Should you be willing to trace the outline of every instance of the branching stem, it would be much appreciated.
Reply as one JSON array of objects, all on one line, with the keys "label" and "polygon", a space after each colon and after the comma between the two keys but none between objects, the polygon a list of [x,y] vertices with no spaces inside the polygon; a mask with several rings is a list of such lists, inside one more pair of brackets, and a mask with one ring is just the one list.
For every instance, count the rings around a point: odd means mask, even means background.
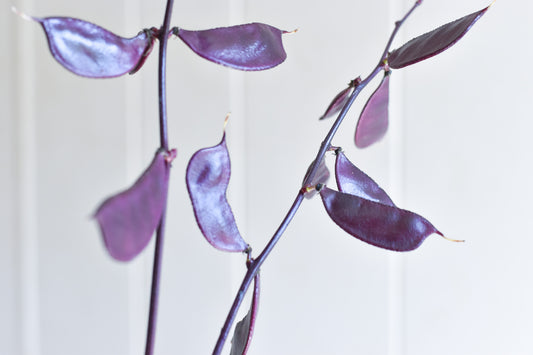
[{"label": "branching stem", "polygon": [[[213,355],[220,355],[239,308],[246,293],[252,281],[262,265],[286,229],[302,203],[304,195],[303,189],[301,189],[283,221],[263,251],[256,259],[252,261],[246,273],[229,312],[214,349]],[[309,170],[307,177],[303,183],[304,189],[312,181],[325,154],[329,149],[332,140],[350,108],[359,94],[374,77],[387,65],[386,61],[392,42],[403,23],[422,2],[422,0],[417,0],[411,8],[404,16],[401,20],[396,22],[383,53],[374,69],[366,78],[356,85],[353,92],[346,103],[343,107],[334,123],[322,143],[313,164]]]}]

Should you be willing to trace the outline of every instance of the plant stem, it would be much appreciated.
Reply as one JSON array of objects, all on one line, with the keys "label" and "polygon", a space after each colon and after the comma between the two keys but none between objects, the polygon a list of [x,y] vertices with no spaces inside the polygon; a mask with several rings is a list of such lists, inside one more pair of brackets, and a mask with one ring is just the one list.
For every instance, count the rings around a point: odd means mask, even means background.
[{"label": "plant stem", "polygon": [[159,91],[160,131],[160,141],[161,147],[167,151],[169,150],[168,141],[167,115],[166,100],[166,57],[168,38],[168,34],[170,27],[170,23],[173,5],[173,0],[167,0],[167,3],[164,21],[163,25],[159,33],[159,40],[160,44],[159,51]]},{"label": "plant stem", "polygon": [[164,233],[165,212],[164,210],[162,218],[158,227],[156,236],[154,258],[152,276],[152,283],[148,324],[145,350],[145,355],[152,355],[154,347],[158,305],[160,272],[162,256]]},{"label": "plant stem", "polygon": [[[157,229],[155,242],[150,303],[145,350],[145,355],[152,355],[154,349],[156,329],[159,292],[160,276],[163,247],[166,212],[166,200],[165,205],[159,225]],[[165,15],[163,24],[159,34],[159,40],[160,44],[159,51],[159,116],[160,138],[160,146],[165,152],[169,151],[166,100],[166,58],[168,35],[173,6],[173,0],[167,0]]]},{"label": "plant stem", "polygon": [[220,355],[221,352],[242,301],[253,279],[258,272],[261,266],[275,246],[293,218],[302,203],[304,196],[304,188],[308,186],[313,179],[324,156],[330,146],[332,140],[350,108],[359,94],[374,77],[385,67],[387,58],[392,42],[403,23],[422,2],[422,0],[417,0],[411,8],[401,20],[395,23],[395,27],[390,36],[379,62],[371,73],[355,87],[353,92],[346,103],[343,107],[334,123],[322,143],[315,159],[303,184],[303,188],[299,192],[289,211],[276,232],[259,256],[252,262],[245,275],[225,322],[213,351],[213,355]]},{"label": "plant stem", "polygon": [[259,271],[260,268],[292,220],[303,200],[304,195],[302,191],[300,191],[284,219],[271,239],[261,254],[256,259],[252,261],[238,291],[220,334],[214,349],[213,355],[219,355],[222,350],[230,329],[235,319],[237,312],[248,289],[252,281]]}]

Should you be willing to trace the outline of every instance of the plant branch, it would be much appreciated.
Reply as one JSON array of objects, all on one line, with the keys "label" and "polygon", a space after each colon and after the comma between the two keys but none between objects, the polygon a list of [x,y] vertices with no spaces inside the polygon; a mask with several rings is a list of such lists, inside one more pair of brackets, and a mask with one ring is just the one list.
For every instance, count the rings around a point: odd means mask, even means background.
[{"label": "plant branch", "polygon": [[160,141],[161,147],[167,151],[169,150],[168,141],[168,133],[166,99],[166,57],[168,38],[168,34],[170,27],[170,21],[172,13],[173,4],[173,0],[167,0],[167,4],[164,21],[158,35],[160,44],[159,51],[159,96],[160,126]]},{"label": "plant branch", "polygon": [[400,28],[405,21],[422,2],[422,0],[417,0],[415,3],[402,19],[395,23],[395,27],[391,34],[381,57],[380,58],[378,63],[374,69],[366,78],[356,85],[353,92],[346,103],[341,110],[337,118],[321,145],[313,164],[309,170],[309,174],[303,183],[303,187],[307,187],[314,178],[315,175],[318,170],[319,165],[330,146],[332,140],[353,103],[360,93],[375,76],[385,67],[388,54],[393,41]]},{"label": "plant branch", "polygon": [[252,281],[259,271],[260,268],[292,220],[303,200],[304,196],[303,192],[301,190],[296,197],[290,209],[275,233],[261,254],[254,260],[250,264],[229,312],[214,349],[213,355],[220,355],[232,325],[235,319],[237,312]]},{"label": "plant branch", "polygon": [[[166,200],[163,212],[156,234],[153,265],[149,315],[145,349],[145,355],[152,355],[154,349],[156,329],[159,294],[160,275],[162,259],[166,213]],[[168,38],[167,34],[169,30],[173,6],[173,0],[167,0],[165,15],[163,25],[158,34],[160,43],[159,52],[159,116],[160,138],[160,146],[165,152],[169,152],[166,98],[166,57]]]},{"label": "plant branch", "polygon": [[303,187],[299,192],[289,211],[276,232],[259,256],[252,262],[243,280],[229,312],[214,349],[213,355],[220,355],[238,310],[247,291],[253,279],[258,272],[261,266],[279,240],[293,218],[303,201],[305,189],[313,179],[324,156],[330,146],[332,140],[350,108],[359,94],[366,86],[386,65],[386,59],[393,41],[399,29],[405,21],[422,2],[422,0],[417,0],[411,8],[401,20],[396,22],[383,53],[373,71],[363,80],[355,86],[353,92],[339,114],[337,118],[321,145],[313,164],[309,170],[307,177],[303,183]]}]

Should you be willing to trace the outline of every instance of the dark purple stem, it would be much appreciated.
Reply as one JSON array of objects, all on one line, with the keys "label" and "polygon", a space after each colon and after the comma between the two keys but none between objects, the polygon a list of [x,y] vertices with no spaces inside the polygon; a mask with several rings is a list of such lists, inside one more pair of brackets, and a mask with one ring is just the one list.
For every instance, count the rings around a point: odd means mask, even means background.
[{"label": "dark purple stem", "polygon": [[158,305],[159,291],[159,284],[162,252],[164,236],[165,212],[164,212],[157,230],[155,245],[154,259],[152,275],[152,283],[148,324],[146,342],[145,351],[145,355],[152,355],[154,347]]},{"label": "dark purple stem", "polygon": [[382,55],[374,70],[363,80],[356,86],[349,99],[340,112],[336,120],[321,145],[314,163],[309,170],[309,173],[303,184],[303,188],[299,192],[293,204],[276,232],[260,255],[251,263],[238,291],[216,344],[212,355],[220,355],[238,310],[247,291],[252,281],[258,272],[261,266],[268,256],[288,226],[303,201],[305,188],[313,179],[324,156],[330,145],[333,138],[351,106],[359,94],[366,86],[383,68],[386,64],[386,59],[390,49],[392,42],[401,26],[411,14],[422,2],[422,0],[417,0],[412,7],[401,20],[395,23],[395,27],[389,38],[388,42]]},{"label": "dark purple stem", "polygon": [[[165,206],[156,234],[152,279],[149,316],[148,323],[145,350],[145,355],[152,355],[154,348],[159,294],[160,272],[161,268],[164,234],[166,211],[166,201]],[[160,134],[160,147],[166,151],[169,151],[167,121],[166,94],[166,55],[169,29],[173,6],[173,0],[167,0],[164,22],[158,35],[160,44],[159,53],[159,108],[160,114],[159,118]]]},{"label": "dark purple stem", "polygon": [[304,196],[303,192],[300,191],[284,219],[271,239],[261,254],[254,260],[250,264],[229,312],[213,352],[213,355],[220,355],[229,332],[237,314],[237,312],[250,285],[262,265],[292,220],[303,200]]}]

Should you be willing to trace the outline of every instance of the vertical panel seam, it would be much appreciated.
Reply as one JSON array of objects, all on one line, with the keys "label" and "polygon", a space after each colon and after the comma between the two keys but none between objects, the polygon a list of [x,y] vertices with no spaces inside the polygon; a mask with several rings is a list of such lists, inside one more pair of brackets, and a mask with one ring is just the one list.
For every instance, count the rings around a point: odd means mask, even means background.
[{"label": "vertical panel seam", "polygon": [[[150,248],[127,265],[127,297],[128,301],[127,316],[128,337],[127,342],[129,355],[141,354],[144,348],[144,343],[148,310],[150,284],[149,280],[150,270],[150,257],[152,253],[148,252]],[[127,77],[124,83],[124,117],[125,139],[126,168],[125,175],[127,181],[135,181],[144,169],[142,159],[145,146],[143,139],[143,92],[142,81],[134,80],[139,78]],[[142,5],[140,1],[125,0],[122,4],[123,9],[124,29],[131,32],[131,28],[140,27],[141,21]],[[136,76],[143,75],[139,71]]]},{"label": "vertical panel seam", "polygon": [[[247,235],[249,228],[247,224],[248,194],[248,178],[247,149],[248,143],[247,138],[248,134],[246,108],[245,77],[245,73],[228,68],[229,103],[232,114],[228,128],[231,132],[228,136],[231,146],[231,156],[235,159],[232,159],[236,164],[232,164],[232,199],[234,203],[239,205],[239,215],[236,217],[239,229],[245,240],[248,240]],[[243,22],[245,17],[245,0],[229,0],[229,25],[235,25]],[[230,290],[234,290],[238,289],[242,274],[243,262],[241,258],[233,258],[231,269],[231,285]],[[232,298],[232,293],[227,296]],[[236,170],[237,163],[239,166]]]},{"label": "vertical panel seam", "polygon": [[[405,287],[405,260],[404,255],[390,252],[388,260],[388,313],[388,355],[405,355],[405,303],[404,299],[405,295],[404,291]],[[400,71],[395,71],[391,83],[390,111],[389,154],[389,191],[398,205],[402,205],[403,193],[403,170],[404,164],[403,133],[403,90],[400,89],[403,85],[403,77]],[[406,6],[406,1],[389,0],[390,27],[401,17]],[[401,42],[403,38],[402,32],[404,31],[400,30],[397,37],[396,42]]]},{"label": "vertical panel seam", "polygon": [[[20,330],[19,345],[20,353],[24,355],[37,355],[41,353],[40,332],[39,289],[38,256],[37,223],[36,151],[35,116],[35,91],[33,83],[35,79],[35,66],[34,39],[33,32],[35,28],[24,21],[17,21],[17,39],[14,62],[16,66],[16,80],[14,84],[16,99],[17,138],[15,157],[18,178],[17,183],[18,198],[17,207],[17,224],[19,265],[18,284],[19,300],[18,308],[20,323]],[[20,8],[26,11],[33,9],[33,0],[20,0],[18,3]]]}]

